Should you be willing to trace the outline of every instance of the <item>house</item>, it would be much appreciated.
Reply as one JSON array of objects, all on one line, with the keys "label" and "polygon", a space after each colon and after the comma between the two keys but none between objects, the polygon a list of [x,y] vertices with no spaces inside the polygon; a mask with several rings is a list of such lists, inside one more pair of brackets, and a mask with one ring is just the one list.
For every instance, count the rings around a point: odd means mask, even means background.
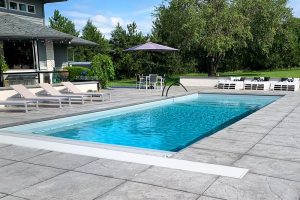
[{"label": "house", "polygon": [[48,3],[52,3],[64,1],[65,0],[0,0],[0,55],[4,55],[6,62],[10,69],[5,73],[4,77],[6,85],[20,83],[30,85],[39,81],[41,82],[46,81],[52,83],[53,76],[52,71],[56,71],[68,65],[68,47],[76,45],[97,45],[97,44],[71,35],[60,32],[50,28],[45,25],[45,18],[44,5]]}]

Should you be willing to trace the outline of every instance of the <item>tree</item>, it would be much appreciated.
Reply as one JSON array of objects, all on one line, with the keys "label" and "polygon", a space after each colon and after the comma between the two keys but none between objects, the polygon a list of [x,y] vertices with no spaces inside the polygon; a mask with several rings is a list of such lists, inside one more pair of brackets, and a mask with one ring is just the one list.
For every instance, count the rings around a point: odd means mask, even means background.
[{"label": "tree", "polygon": [[234,3],[230,3],[226,0],[213,0],[205,2],[199,4],[200,9],[199,20],[204,23],[203,30],[199,34],[198,38],[205,51],[210,64],[208,74],[211,76],[215,76],[220,65],[222,61],[225,57],[227,52],[233,49],[241,47],[246,47],[246,41],[252,39],[250,28],[247,24],[247,19],[239,10]]},{"label": "tree", "polygon": [[290,22],[290,26],[289,26],[293,33],[295,37],[296,42],[295,40],[294,46],[296,47],[293,52],[295,56],[293,60],[295,64],[296,67],[300,67],[300,18],[294,18],[296,17],[292,18]]},{"label": "tree", "polygon": [[[227,52],[238,47],[246,45],[246,40],[251,38],[250,29],[246,22],[248,21],[237,8],[234,1],[222,0],[199,1],[191,0],[171,0],[169,6],[161,5],[156,11],[157,19],[154,24],[154,35],[158,36],[163,41],[167,41],[167,43],[176,45],[182,51],[181,55],[183,59],[188,60],[188,63],[193,63],[193,59],[191,57],[195,58],[200,57],[201,61],[197,64],[206,63],[209,67],[209,75],[216,75],[218,69]],[[206,57],[199,56],[199,52],[206,55]]]},{"label": "tree", "polygon": [[[276,32],[272,46],[269,50],[268,55],[268,59],[265,60],[265,68],[271,69],[278,68],[284,68],[299,67],[300,61],[299,57],[300,53],[299,38],[300,35],[297,35],[297,20],[291,18],[290,20],[283,24],[281,28]],[[299,23],[298,26],[300,25]]]},{"label": "tree", "polygon": [[197,2],[193,0],[171,0],[168,5],[162,4],[156,8],[154,15],[156,19],[153,24],[152,39],[155,41],[179,48],[179,49],[184,51],[189,50],[194,47],[195,39],[201,30],[203,25],[198,19],[198,14],[199,10]]},{"label": "tree", "polygon": [[106,88],[109,81],[114,79],[115,74],[113,64],[111,59],[109,56],[101,54],[97,54],[99,55],[95,55],[92,61],[92,70],[97,77],[102,88]]},{"label": "tree", "polygon": [[127,47],[129,45],[125,44],[127,43],[127,37],[126,30],[122,28],[122,26],[118,23],[113,31],[112,30],[111,36],[110,43],[114,49],[117,48],[121,48],[123,49]]},{"label": "tree", "polygon": [[197,65],[197,63],[201,63],[201,56],[197,56],[195,52],[202,51],[198,49],[199,45],[199,42],[197,42],[196,38],[202,28],[202,24],[198,21],[198,6],[196,1],[188,0],[173,0],[169,2],[169,5],[163,4],[156,8],[154,15],[156,19],[153,24],[152,39],[150,40],[180,49],[176,56],[168,55],[167,63],[173,63],[172,67],[170,72],[175,72],[192,71]]},{"label": "tree", "polygon": [[82,38],[87,40],[92,41],[98,44],[99,45],[99,49],[103,52],[108,52],[110,48],[109,45],[108,41],[98,29],[92,22],[91,20],[88,20],[82,31]]},{"label": "tree", "polygon": [[128,76],[127,65],[132,66],[133,62],[132,56],[122,51],[128,47],[129,47],[127,34],[125,29],[118,23],[113,31],[112,30],[110,41],[113,50],[111,53],[112,58],[115,65],[116,73],[116,77],[119,78],[124,78]]},{"label": "tree", "polygon": [[98,46],[95,46],[91,47],[87,46],[79,47],[75,49],[76,55],[75,55],[76,60],[84,61],[88,61],[92,60],[95,55],[100,54],[108,54],[110,51],[110,46],[108,41],[98,29],[92,22],[91,20],[88,20],[82,31],[82,38],[87,40],[92,41],[98,44]]},{"label": "tree", "polygon": [[137,24],[134,22],[127,25],[127,29],[124,29],[119,23],[112,32],[111,35],[110,43],[112,47],[113,51],[112,50],[111,54],[116,70],[116,74],[117,78],[121,78],[130,77],[134,76],[134,74],[139,73],[143,73],[144,68],[143,67],[144,63],[148,60],[146,55],[139,52],[130,53],[124,52],[124,49],[143,43],[144,43],[148,40],[148,36],[144,36],[138,29]]},{"label": "tree", "polygon": [[55,10],[53,16],[49,18],[50,27],[58,31],[66,33],[77,37],[79,36],[79,32],[75,30],[75,24],[70,20],[66,17],[62,16],[58,10]]},{"label": "tree", "polygon": [[292,15],[291,10],[287,5],[287,0],[236,0],[238,8],[241,12],[248,20],[251,34],[253,37],[251,40],[247,41],[247,48],[245,48],[243,53],[244,63],[247,67],[254,69],[259,69],[268,68],[273,65],[270,59],[272,57],[274,61],[279,59],[274,59],[276,57],[283,57],[285,56],[283,52],[276,51],[280,54],[278,55],[271,55],[278,46],[281,39],[286,38],[290,38],[290,30],[283,30],[289,27],[288,23],[291,19]]},{"label": "tree", "polygon": [[148,36],[144,36],[141,31],[138,31],[138,28],[136,23],[135,22],[131,22],[133,23],[127,25],[127,32],[126,37],[127,35],[127,41],[128,45],[132,46],[133,45],[140,44],[146,42],[148,40]]}]

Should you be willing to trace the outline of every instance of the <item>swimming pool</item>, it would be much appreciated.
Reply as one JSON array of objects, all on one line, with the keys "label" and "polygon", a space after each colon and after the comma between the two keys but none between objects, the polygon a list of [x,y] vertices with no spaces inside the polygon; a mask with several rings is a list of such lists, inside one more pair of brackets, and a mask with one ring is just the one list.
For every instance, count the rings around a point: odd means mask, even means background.
[{"label": "swimming pool", "polygon": [[221,94],[197,94],[187,96],[121,108],[94,113],[59,119],[18,126],[2,129],[11,133],[26,134],[33,134],[61,138],[91,142],[142,148],[176,152],[197,141],[216,132],[273,102],[279,98],[279,96],[228,95]]}]

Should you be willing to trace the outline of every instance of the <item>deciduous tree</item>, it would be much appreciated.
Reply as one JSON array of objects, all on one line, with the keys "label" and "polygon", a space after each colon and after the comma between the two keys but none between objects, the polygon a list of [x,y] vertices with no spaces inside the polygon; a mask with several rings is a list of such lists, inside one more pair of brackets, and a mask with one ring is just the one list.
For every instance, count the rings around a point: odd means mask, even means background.
[{"label": "deciduous tree", "polygon": [[108,55],[98,54],[99,55],[95,55],[92,61],[92,68],[91,68],[95,75],[97,76],[102,88],[106,88],[109,81],[114,79],[115,74],[114,69],[114,67],[111,59]]},{"label": "deciduous tree", "polygon": [[233,1],[223,0],[196,1],[194,0],[171,0],[169,6],[163,5],[158,8],[156,13],[157,19],[154,25],[154,31],[161,39],[170,43],[177,43],[177,47],[184,50],[184,51],[191,52],[196,49],[206,54],[206,62],[209,66],[209,75],[215,76],[219,67],[227,52],[235,48],[246,45],[246,39],[251,39],[250,28],[247,23],[247,18],[243,16],[241,12],[237,8]]},{"label": "deciduous tree", "polygon": [[[292,15],[291,10],[287,5],[288,0],[236,0],[236,4],[241,13],[247,18],[249,23],[250,29],[252,35],[252,39],[247,42],[247,47],[244,52],[245,66],[254,69],[258,69],[269,68],[272,64],[270,62],[272,51],[272,49],[274,53],[274,48],[278,48],[279,40],[283,40],[287,39],[291,42],[289,26],[288,24],[291,19]],[[282,52],[279,57],[283,57],[286,55]],[[278,57],[279,56],[273,55],[273,61],[275,61],[274,56]]]}]

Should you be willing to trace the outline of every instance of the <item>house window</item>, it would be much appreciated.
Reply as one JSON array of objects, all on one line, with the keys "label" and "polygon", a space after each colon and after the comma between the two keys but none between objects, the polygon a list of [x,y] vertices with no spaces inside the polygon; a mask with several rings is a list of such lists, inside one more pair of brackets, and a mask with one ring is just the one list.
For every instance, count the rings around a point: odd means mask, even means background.
[{"label": "house window", "polygon": [[[30,5],[23,3],[19,3],[11,1],[9,3],[9,8],[12,10],[16,10],[24,12],[27,12],[32,14],[33,13],[34,15],[35,11],[35,7],[34,5]],[[0,2],[2,1],[6,1],[4,0],[0,0]]]},{"label": "house window", "polygon": [[10,2],[9,7],[10,5],[10,9],[14,10],[18,10],[18,6],[16,2]]},{"label": "house window", "polygon": [[6,0],[0,0],[0,8],[6,8]]},{"label": "house window", "polygon": [[30,13],[35,13],[35,6],[29,5],[28,6],[27,12],[28,11]]},{"label": "house window", "polygon": [[26,12],[27,10],[27,5],[25,4],[19,3],[19,10],[22,11]]}]

